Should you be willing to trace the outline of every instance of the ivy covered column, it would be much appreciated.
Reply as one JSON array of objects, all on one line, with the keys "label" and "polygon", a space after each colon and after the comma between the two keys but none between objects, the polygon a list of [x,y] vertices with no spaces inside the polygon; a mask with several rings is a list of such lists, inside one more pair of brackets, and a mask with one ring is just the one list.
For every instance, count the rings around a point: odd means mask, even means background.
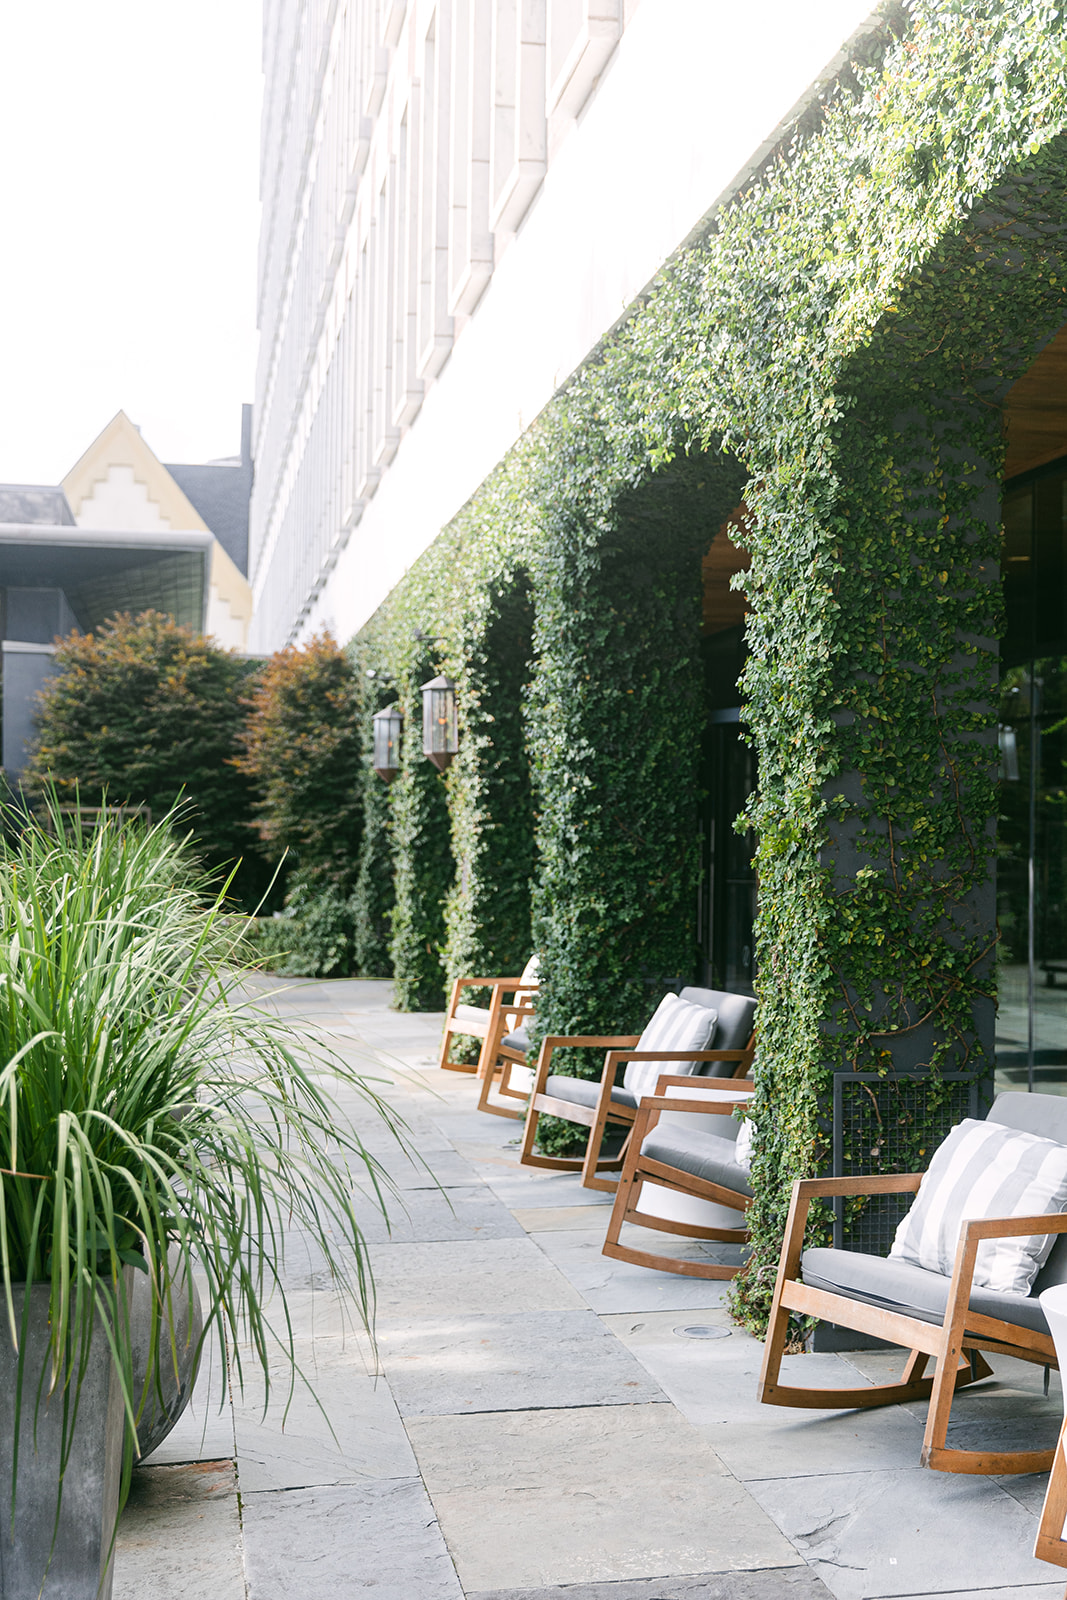
[{"label": "ivy covered column", "polygon": [[435,674],[435,667],[422,655],[403,675],[400,698],[405,719],[400,773],[391,786],[391,824],[395,893],[390,950],[397,1008],[405,1011],[442,1010],[446,1002],[444,969],[442,959],[445,937],[444,904],[454,877],[445,780],[422,752],[422,705],[419,686]]},{"label": "ivy covered column", "polygon": [[449,981],[462,974],[519,975],[532,952],[531,905],[535,867],[533,804],[525,725],[525,696],[531,669],[533,611],[527,574],[522,570],[491,581],[473,595],[457,624],[457,635],[449,657],[457,684],[461,732],[459,753],[448,774],[455,880],[446,907],[446,965]]},{"label": "ivy covered column", "polygon": [[363,818],[362,838],[355,891],[352,898],[353,928],[353,957],[356,970],[362,977],[383,978],[391,976],[390,946],[392,930],[392,912],[395,900],[390,807],[390,787],[373,770],[373,714],[393,701],[393,691],[379,689],[378,668],[368,669],[370,654],[357,648],[355,656],[360,695],[360,732],[362,756]]},{"label": "ivy covered column", "polygon": [[[985,1075],[991,1070],[994,1014],[996,701],[999,619],[999,415],[991,408],[950,394],[872,393],[836,397],[835,421],[792,457],[792,474],[770,471],[752,497],[757,516],[749,587],[753,649],[743,688],[759,757],[760,787],[750,812],[760,840],[758,1145],[752,1213],[756,1258],[735,1293],[746,1315],[759,1325],[770,1298],[790,1174],[828,1169],[833,1072],[950,1071]],[[911,1163],[925,1164],[924,1119],[916,1118]],[[863,1154],[865,1170],[879,1169],[878,1140]]]},{"label": "ivy covered column", "polygon": [[668,980],[691,980],[696,955],[694,927],[698,871],[698,763],[704,715],[700,638],[702,613],[701,558],[740,495],[741,472],[723,456],[679,457],[652,474],[643,458],[628,479],[593,425],[564,435],[558,459],[568,487],[550,507],[545,537],[532,566],[536,604],[535,659],[529,737],[535,772],[539,854],[534,936],[542,956],[544,990],[537,1017],[539,1031],[561,1034],[639,1032]]}]

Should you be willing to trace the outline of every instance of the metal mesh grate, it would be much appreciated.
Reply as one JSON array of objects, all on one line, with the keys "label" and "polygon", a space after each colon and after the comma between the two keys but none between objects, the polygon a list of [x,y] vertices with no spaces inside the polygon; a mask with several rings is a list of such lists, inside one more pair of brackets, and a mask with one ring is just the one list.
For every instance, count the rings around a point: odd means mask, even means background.
[{"label": "metal mesh grate", "polygon": [[[972,1074],[888,1074],[843,1072],[834,1074],[833,1107],[833,1172],[835,1176],[925,1171],[934,1150],[955,1124],[966,1117],[982,1117],[988,1102],[983,1082]],[[889,1252],[898,1223],[912,1203],[912,1194],[834,1199],[834,1247],[882,1255]]]}]

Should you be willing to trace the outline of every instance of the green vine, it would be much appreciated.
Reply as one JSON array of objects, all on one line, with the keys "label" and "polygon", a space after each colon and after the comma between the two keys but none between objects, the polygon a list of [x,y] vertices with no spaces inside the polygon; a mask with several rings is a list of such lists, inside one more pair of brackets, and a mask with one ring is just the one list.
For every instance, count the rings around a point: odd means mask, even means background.
[{"label": "green vine", "polygon": [[[468,631],[482,591],[524,566],[535,614],[527,728],[538,846],[533,935],[543,957],[539,1027],[559,1031],[639,1028],[664,977],[692,975],[696,757],[703,712],[699,696],[700,557],[743,489],[748,515],[746,722],[759,759],[760,787],[743,822],[758,835],[759,1056],[752,1268],[735,1290],[736,1313],[757,1328],[765,1317],[791,1180],[826,1168],[830,1082],[834,1070],[988,1070],[994,998],[992,869],[1002,403],[1008,390],[1067,317],[1067,61],[1061,9],[1052,0],[922,0],[889,18],[816,109],[699,243],[676,261],[393,593],[368,631],[399,662],[416,619],[442,635],[455,677],[489,634]],[[456,957],[490,908],[497,881],[453,892]],[[450,787],[460,859],[475,860],[484,817],[457,778]]]}]

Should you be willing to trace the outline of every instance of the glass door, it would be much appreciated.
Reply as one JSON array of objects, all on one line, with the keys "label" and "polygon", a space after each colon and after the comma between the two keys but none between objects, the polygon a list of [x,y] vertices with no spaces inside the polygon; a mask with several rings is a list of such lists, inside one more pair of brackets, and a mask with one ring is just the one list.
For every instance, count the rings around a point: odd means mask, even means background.
[{"label": "glass door", "polygon": [[1002,652],[999,723],[1000,771],[997,878],[999,1003],[997,1033],[997,1087],[1067,1093],[1067,514],[1067,462],[1060,461],[1007,485],[1004,496],[1004,582],[1007,617]]}]

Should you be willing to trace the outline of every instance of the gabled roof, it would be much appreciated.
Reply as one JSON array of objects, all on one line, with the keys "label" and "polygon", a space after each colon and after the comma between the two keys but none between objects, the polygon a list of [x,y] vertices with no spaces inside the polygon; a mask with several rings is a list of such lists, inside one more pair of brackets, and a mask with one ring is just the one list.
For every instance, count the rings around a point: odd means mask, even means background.
[{"label": "gabled roof", "polygon": [[129,467],[136,480],[145,486],[149,500],[155,504],[162,519],[174,530],[211,531],[194,506],[124,412],[119,410],[61,482],[76,523],[85,502],[91,499],[97,484],[106,484],[112,467]]}]

